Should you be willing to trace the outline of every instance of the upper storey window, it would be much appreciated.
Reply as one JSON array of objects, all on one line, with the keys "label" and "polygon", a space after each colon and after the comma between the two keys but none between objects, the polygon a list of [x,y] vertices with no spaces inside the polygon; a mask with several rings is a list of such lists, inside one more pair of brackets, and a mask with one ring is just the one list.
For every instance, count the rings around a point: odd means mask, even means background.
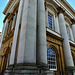
[{"label": "upper storey window", "polygon": [[52,14],[48,13],[48,28],[53,29],[51,30],[55,30],[55,26],[54,21],[55,23],[54,18],[54,16]]},{"label": "upper storey window", "polygon": [[48,27],[52,29],[52,15],[51,17],[48,13]]}]

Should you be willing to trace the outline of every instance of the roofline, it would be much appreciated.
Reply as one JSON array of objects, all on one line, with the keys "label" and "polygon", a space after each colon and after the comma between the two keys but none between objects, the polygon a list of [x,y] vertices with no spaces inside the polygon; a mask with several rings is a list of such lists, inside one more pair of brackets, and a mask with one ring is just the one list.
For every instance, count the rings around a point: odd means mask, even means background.
[{"label": "roofline", "polygon": [[9,0],[4,10],[3,9],[3,13],[4,15],[8,7],[11,3],[11,0]]},{"label": "roofline", "polygon": [[[4,15],[6,11],[9,6],[12,2],[13,1],[15,0],[9,0],[3,12]],[[61,0],[65,3],[66,3],[69,8],[75,13],[75,11],[72,7],[66,0]]]},{"label": "roofline", "polygon": [[74,13],[75,11],[71,5],[65,0],[63,0]]}]

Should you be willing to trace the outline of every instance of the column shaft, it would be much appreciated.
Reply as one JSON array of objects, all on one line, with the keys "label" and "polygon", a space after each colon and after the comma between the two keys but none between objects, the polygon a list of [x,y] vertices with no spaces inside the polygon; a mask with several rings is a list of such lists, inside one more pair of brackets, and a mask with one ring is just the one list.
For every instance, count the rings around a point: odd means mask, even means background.
[{"label": "column shaft", "polygon": [[37,10],[37,0],[24,0],[24,5],[22,19],[21,29],[19,42],[18,53],[17,59],[17,63],[36,63],[36,18],[37,14],[36,16]]},{"label": "column shaft", "polygon": [[10,64],[14,64],[15,54],[16,56],[17,44],[18,40],[16,39],[18,39],[19,31],[19,26],[21,23],[21,21],[22,17],[21,19],[22,14],[23,2],[25,0],[20,0],[19,9],[18,10],[18,14],[16,22],[16,25],[14,34],[12,47],[10,60]]},{"label": "column shaft", "polygon": [[17,16],[17,12],[16,11],[13,19],[12,28],[13,29],[15,29],[16,20]]},{"label": "column shaft", "polygon": [[[1,44],[2,46],[2,42],[4,37],[5,31],[7,20],[6,21],[3,25],[3,27],[1,35]],[[0,46],[0,48],[1,48],[1,47]]]},{"label": "column shaft", "polygon": [[71,29],[69,25],[70,34],[71,40],[74,41],[73,34]]},{"label": "column shaft", "polygon": [[59,25],[58,20],[58,16],[56,16],[55,21],[55,31],[59,33],[60,33]]},{"label": "column shaft", "polygon": [[36,51],[37,55],[37,64],[42,64],[40,63],[47,64],[47,53],[46,40],[46,31],[45,18],[45,13],[44,0],[38,0],[38,21],[37,25],[38,23],[37,32],[37,53]]},{"label": "column shaft", "polygon": [[65,59],[66,66],[74,66],[73,61],[73,60],[72,56],[69,42],[66,28],[64,17],[63,13],[60,13],[59,16],[59,25],[61,34],[63,39],[64,39],[63,42],[64,55]]},{"label": "column shaft", "polygon": [[48,26],[48,12],[46,8],[45,13],[45,21],[47,28]]},{"label": "column shaft", "polygon": [[73,34],[74,40],[75,42],[75,24],[73,24],[72,27]]},{"label": "column shaft", "polygon": [[6,20],[5,25],[4,34],[3,35],[3,39],[6,35],[6,33],[8,22],[8,20]]}]

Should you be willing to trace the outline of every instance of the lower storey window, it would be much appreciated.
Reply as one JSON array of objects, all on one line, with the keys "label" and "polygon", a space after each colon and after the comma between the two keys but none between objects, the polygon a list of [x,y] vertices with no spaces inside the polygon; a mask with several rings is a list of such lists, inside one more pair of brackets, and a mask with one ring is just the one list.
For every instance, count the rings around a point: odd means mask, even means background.
[{"label": "lower storey window", "polygon": [[55,51],[51,48],[49,46],[48,51],[48,57],[47,55],[48,59],[48,66],[50,70],[57,70],[57,64],[56,59],[56,55]]}]

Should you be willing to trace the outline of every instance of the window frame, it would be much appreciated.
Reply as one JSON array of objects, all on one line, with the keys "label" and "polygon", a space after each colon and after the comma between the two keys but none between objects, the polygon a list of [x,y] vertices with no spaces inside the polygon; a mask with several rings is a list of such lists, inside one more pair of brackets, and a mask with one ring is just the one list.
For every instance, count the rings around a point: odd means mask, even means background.
[{"label": "window frame", "polygon": [[[53,67],[51,69],[49,68],[49,70],[51,70],[51,71],[57,71],[57,58],[56,58],[56,53],[53,48],[50,47],[48,47],[48,49],[47,49],[47,61],[48,61],[48,67],[50,67],[50,64],[49,63],[50,60],[49,60],[50,58],[48,58],[49,56],[48,56],[48,50],[49,48],[52,49],[53,52],[54,52],[55,54],[52,55],[55,55],[55,57],[52,57],[51,60],[53,58],[54,60],[52,62],[50,62],[51,63],[53,62],[53,63],[55,63],[55,65],[52,65],[52,66],[55,66],[56,68],[53,68]],[[49,53],[49,54],[51,54]],[[55,58],[55,59],[54,58]],[[55,61],[54,61],[55,60]]]},{"label": "window frame", "polygon": [[55,31],[55,23],[54,18],[54,14],[51,14],[48,10],[48,18],[50,16],[52,18],[51,21],[52,19],[51,24],[51,29],[49,26],[49,20],[48,23],[48,28]]}]

